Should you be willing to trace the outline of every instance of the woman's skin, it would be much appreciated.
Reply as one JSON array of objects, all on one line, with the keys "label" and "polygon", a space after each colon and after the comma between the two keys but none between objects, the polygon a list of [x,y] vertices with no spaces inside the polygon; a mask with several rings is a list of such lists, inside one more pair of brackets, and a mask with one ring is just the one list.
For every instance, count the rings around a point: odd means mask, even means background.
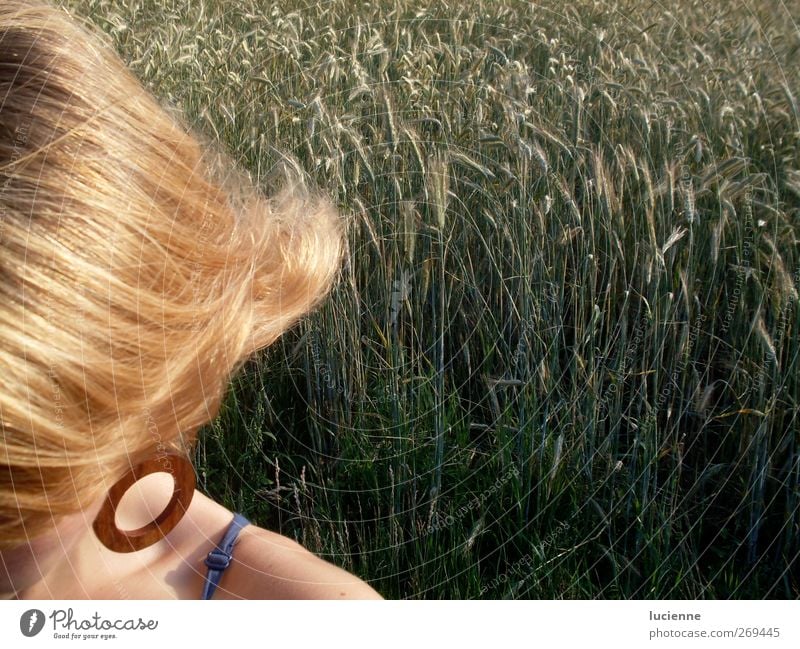
[{"label": "woman's skin", "polygon": [[[11,550],[0,551],[0,599],[200,599],[207,569],[203,562],[208,552],[214,548],[233,519],[233,513],[196,490],[185,516],[167,536],[155,544],[138,552],[116,553],[104,547],[93,532],[92,523],[102,504],[102,499],[80,513],[61,519],[52,532]],[[319,558],[288,538],[250,524],[242,529],[233,550],[233,557],[212,599],[382,599],[379,594],[357,577]],[[150,475],[136,483],[125,496],[117,512],[117,525],[123,529],[132,529],[156,517],[172,491],[172,477],[165,473]]]}]

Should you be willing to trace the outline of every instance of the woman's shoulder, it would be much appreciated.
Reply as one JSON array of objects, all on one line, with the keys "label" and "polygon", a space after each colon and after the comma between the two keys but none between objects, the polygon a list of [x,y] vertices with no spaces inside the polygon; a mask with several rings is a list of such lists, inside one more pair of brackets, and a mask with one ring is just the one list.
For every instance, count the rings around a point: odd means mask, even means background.
[{"label": "woman's shoulder", "polygon": [[[225,570],[213,595],[213,599],[382,599],[379,594],[359,578],[317,556],[291,539],[251,523],[241,528],[232,551],[232,560]],[[156,546],[134,554],[143,556],[135,565],[146,563],[148,570],[135,570],[129,581],[131,591],[140,587],[145,598],[163,597],[165,589],[171,597],[195,599],[200,597],[205,583],[207,568],[204,562],[207,555],[223,537],[233,520],[234,512],[197,490],[186,515],[171,533]],[[154,482],[146,486],[143,508],[138,518],[157,510],[157,488],[167,488]]]},{"label": "woman's shoulder", "polygon": [[293,540],[252,524],[242,528],[233,550],[231,563],[214,599],[382,599],[380,595],[365,582],[354,575],[317,556]]}]

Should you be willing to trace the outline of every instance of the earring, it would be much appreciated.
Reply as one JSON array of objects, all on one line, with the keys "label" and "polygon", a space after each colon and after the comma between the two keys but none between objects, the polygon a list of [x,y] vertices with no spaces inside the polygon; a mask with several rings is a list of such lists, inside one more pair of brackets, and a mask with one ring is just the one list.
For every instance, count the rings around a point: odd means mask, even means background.
[{"label": "earring", "polygon": [[[107,497],[93,524],[94,532],[103,545],[112,551],[124,553],[137,551],[154,544],[171,531],[183,517],[188,509],[194,494],[196,481],[194,469],[190,461],[185,456],[171,453],[162,454],[157,457],[149,459],[135,466],[109,490]],[[123,496],[133,484],[145,476],[156,472],[166,472],[172,474],[174,481],[174,492],[165,509],[152,521],[143,527],[133,530],[120,530],[115,523],[116,510]]]}]

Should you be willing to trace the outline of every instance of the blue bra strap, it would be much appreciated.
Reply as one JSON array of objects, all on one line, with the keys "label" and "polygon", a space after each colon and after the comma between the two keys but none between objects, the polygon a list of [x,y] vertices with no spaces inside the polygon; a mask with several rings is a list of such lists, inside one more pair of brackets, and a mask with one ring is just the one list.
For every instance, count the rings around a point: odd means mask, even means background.
[{"label": "blue bra strap", "polygon": [[233,547],[242,528],[251,523],[243,515],[236,513],[232,522],[217,547],[208,554],[205,560],[205,565],[209,567],[201,599],[211,599],[221,579],[223,572],[230,564]]}]

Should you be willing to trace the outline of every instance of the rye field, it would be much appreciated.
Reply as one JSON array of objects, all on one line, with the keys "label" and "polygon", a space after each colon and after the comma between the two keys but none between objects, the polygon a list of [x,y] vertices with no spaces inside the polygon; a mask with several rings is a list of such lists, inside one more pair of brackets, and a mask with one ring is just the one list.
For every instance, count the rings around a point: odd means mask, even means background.
[{"label": "rye field", "polygon": [[387,598],[800,598],[800,320],[800,42],[798,2],[685,0],[665,4],[627,0],[561,2],[402,0],[351,1],[69,0],[64,5],[95,24],[158,98],[184,112],[192,126],[223,144],[269,195],[285,174],[303,175],[331,196],[347,219],[348,251],[340,279],[327,302],[234,376],[222,411],[202,432],[196,458],[201,489],[257,523],[295,539],[320,556],[362,577]]}]

